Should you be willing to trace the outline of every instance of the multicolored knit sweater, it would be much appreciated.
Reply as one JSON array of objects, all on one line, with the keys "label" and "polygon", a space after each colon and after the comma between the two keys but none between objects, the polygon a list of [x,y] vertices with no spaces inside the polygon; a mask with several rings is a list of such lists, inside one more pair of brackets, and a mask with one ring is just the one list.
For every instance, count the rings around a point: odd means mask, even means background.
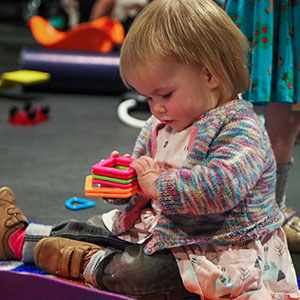
[{"label": "multicolored knit sweater", "polygon": [[[157,181],[157,186],[159,193],[159,202],[162,208],[162,212],[151,238],[146,244],[144,249],[146,254],[151,254],[158,250],[191,244],[204,243],[216,243],[220,244],[241,243],[249,241],[274,230],[282,225],[283,217],[277,206],[275,198],[276,164],[269,140],[264,127],[255,113],[251,103],[241,100],[233,100],[220,107],[208,112],[193,124],[189,145],[188,155],[180,170],[169,170],[160,174]],[[149,201],[138,194],[128,199],[110,199],[111,204],[123,204],[128,202],[125,212],[120,212],[115,220],[112,233],[118,235],[128,230],[138,218],[140,209]],[[155,158],[157,133],[163,124],[153,116],[146,122],[137,139],[132,158],[137,158],[144,154]]]}]

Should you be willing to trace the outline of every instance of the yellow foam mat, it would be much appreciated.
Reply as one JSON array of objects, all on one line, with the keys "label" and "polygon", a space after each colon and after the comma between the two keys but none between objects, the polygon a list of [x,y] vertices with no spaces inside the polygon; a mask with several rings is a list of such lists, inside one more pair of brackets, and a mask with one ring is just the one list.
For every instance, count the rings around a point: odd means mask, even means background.
[{"label": "yellow foam mat", "polygon": [[0,81],[0,89],[8,88],[13,86],[17,84],[28,85],[36,84],[48,81],[50,78],[50,74],[45,72],[36,71],[30,70],[18,70],[20,71],[7,72],[2,74]]}]

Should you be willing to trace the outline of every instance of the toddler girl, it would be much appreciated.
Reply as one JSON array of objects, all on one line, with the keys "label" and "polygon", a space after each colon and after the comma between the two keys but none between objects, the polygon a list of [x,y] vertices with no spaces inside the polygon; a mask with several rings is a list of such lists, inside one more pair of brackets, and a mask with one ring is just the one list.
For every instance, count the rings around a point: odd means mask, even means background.
[{"label": "toddler girl", "polygon": [[[115,210],[92,218],[87,223],[71,220],[54,227],[32,224],[24,229],[19,227],[23,216],[19,211],[12,230],[11,222],[3,223],[1,239],[5,239],[5,249],[13,248],[1,259],[22,258],[25,262],[34,259],[36,266],[48,272],[67,277],[80,278],[98,288],[130,296],[137,299],[288,299],[300,299],[295,272],[287,247],[285,235],[281,228],[283,217],[275,201],[276,166],[270,143],[264,127],[252,109],[252,104],[237,98],[238,93],[245,92],[249,86],[246,57],[248,49],[246,39],[222,9],[209,0],[154,0],[142,11],[133,24],[122,47],[120,63],[122,77],[126,84],[148,99],[152,115],[139,134],[132,156],[136,160],[131,164],[137,173],[138,182],[142,192],[128,199],[104,199],[113,204],[127,204],[125,211]],[[5,187],[0,198],[2,202],[15,208],[11,191]],[[25,233],[25,241],[20,252],[20,241]],[[3,208],[3,219],[7,218]]]}]

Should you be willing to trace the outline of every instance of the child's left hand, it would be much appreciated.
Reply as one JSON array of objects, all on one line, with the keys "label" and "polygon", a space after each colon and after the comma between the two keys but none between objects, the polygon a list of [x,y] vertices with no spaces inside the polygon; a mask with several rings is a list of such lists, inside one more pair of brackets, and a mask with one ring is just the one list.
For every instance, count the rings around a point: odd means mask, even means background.
[{"label": "child's left hand", "polygon": [[156,181],[160,173],[160,168],[154,161],[151,157],[147,156],[141,156],[141,157],[133,161],[130,166],[135,169],[135,170],[137,174],[137,178],[140,188],[144,194],[146,196],[152,199],[157,200],[158,196],[158,191],[156,185]]}]

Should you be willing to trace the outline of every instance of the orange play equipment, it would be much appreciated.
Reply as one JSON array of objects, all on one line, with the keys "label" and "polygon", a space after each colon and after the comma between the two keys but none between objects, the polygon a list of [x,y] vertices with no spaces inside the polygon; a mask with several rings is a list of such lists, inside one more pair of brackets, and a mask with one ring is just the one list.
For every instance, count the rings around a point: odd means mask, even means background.
[{"label": "orange play equipment", "polygon": [[123,25],[118,21],[110,17],[103,17],[91,22],[82,23],[75,27],[64,32],[56,29],[45,19],[36,15],[31,18],[29,22],[29,26],[35,40],[47,49],[57,49],[97,51],[103,53],[107,53],[111,51],[116,44],[120,44],[124,41],[125,34]]}]

